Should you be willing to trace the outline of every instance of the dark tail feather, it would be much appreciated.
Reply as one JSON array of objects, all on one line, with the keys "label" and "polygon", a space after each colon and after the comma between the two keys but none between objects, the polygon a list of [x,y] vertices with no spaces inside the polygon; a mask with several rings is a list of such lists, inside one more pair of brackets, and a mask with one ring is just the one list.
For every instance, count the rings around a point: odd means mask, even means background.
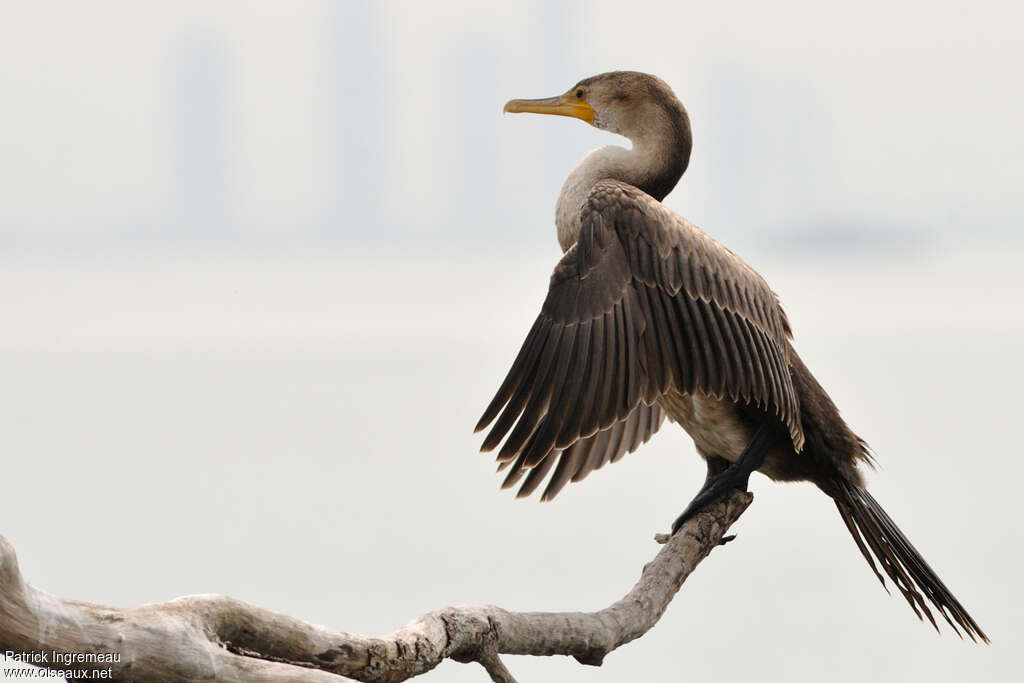
[{"label": "dark tail feather", "polygon": [[988,644],[989,639],[966,610],[952,594],[880,505],[866,490],[840,480],[834,499],[837,507],[858,547],[885,588],[886,582],[875,561],[876,557],[882,569],[898,588],[920,619],[926,617],[938,631],[938,626],[925,599],[935,607],[958,636],[962,637],[961,629],[976,643],[978,638]]}]

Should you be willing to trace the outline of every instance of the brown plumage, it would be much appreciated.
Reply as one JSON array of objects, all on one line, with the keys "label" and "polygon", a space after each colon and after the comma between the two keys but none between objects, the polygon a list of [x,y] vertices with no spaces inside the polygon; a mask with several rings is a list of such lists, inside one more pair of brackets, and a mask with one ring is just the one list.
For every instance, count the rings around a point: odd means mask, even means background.
[{"label": "brown plumage", "polygon": [[792,347],[790,326],[774,292],[757,272],[714,239],[660,203],[688,166],[691,142],[689,121],[680,101],[659,78],[631,72],[614,72],[584,80],[558,98],[510,101],[505,110],[570,115],[632,139],[632,150],[609,146],[593,152],[568,177],[559,198],[555,221],[564,254],[552,274],[547,298],[510,371],[477,425],[479,431],[494,423],[483,444],[484,452],[498,447],[499,469],[511,468],[502,486],[513,486],[525,477],[518,495],[529,495],[551,474],[542,498],[549,501],[567,484],[637,448],[659,428],[666,415],[684,427],[709,465],[709,480],[749,463],[774,480],[809,480],[833,498],[852,536],[882,582],[875,558],[917,613],[935,623],[929,601],[955,629],[988,642],[983,632],[863,486],[858,466],[871,460],[865,444],[851,429]]},{"label": "brown plumage", "polygon": [[511,488],[527,475],[526,479],[516,497],[526,497],[535,491],[557,460],[557,465],[542,495],[542,501],[552,500],[567,483],[580,481],[592,471],[610,462],[615,462],[628,452],[632,452],[653,435],[663,423],[665,415],[660,406],[641,403],[623,420],[619,420],[607,428],[575,441],[563,450],[553,450],[536,465],[530,468],[526,463],[526,457],[530,450],[528,443],[514,463],[508,459],[499,462],[498,472],[512,466],[501,488]]}]

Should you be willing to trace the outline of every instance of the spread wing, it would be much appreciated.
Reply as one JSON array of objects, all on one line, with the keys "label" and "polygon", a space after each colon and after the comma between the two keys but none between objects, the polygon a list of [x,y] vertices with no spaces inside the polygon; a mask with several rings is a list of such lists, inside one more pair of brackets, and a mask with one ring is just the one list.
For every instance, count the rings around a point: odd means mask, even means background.
[{"label": "spread wing", "polygon": [[758,406],[784,423],[798,452],[804,439],[787,356],[789,325],[774,293],[752,268],[708,235],[637,188],[608,179],[595,185],[582,209],[579,241],[565,253],[553,272],[544,304],[510,371],[476,427],[479,432],[497,418],[481,449],[488,452],[505,439],[497,458],[500,463],[514,461],[513,473],[524,468],[550,469],[558,456],[568,471],[579,458],[570,447],[627,421],[639,406],[652,406],[665,392],[700,393]]},{"label": "spread wing", "polygon": [[626,418],[592,435],[580,438],[563,451],[554,450],[534,467],[528,467],[525,462],[529,446],[522,450],[514,463],[510,459],[500,463],[498,471],[513,465],[502,485],[503,490],[512,487],[526,474],[525,480],[517,493],[519,498],[528,496],[535,491],[557,461],[557,465],[540,499],[546,501],[552,500],[569,481],[578,482],[590,473],[610,462],[617,462],[622,456],[635,450],[655,433],[664,421],[665,416],[659,405],[647,405],[641,402]]}]

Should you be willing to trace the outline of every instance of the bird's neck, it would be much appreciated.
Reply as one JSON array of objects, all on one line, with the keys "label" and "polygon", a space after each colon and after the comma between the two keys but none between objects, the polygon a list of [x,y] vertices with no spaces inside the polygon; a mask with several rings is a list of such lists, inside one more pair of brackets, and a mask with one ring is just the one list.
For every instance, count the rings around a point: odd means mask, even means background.
[{"label": "bird's neck", "polygon": [[602,147],[589,154],[571,172],[563,185],[556,207],[556,226],[560,245],[565,252],[576,242],[580,227],[580,213],[587,196],[595,184],[602,180],[613,179],[633,185],[660,201],[673,189],[685,171],[689,160],[691,141],[688,121],[684,118],[675,125],[667,125],[633,138],[631,149],[615,146]]}]

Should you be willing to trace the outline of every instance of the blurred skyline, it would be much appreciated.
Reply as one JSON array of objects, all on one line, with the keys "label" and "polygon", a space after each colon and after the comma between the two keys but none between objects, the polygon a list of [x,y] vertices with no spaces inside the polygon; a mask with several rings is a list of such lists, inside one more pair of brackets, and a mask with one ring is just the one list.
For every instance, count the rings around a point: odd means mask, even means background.
[{"label": "blurred skyline", "polygon": [[553,204],[565,173],[592,147],[629,143],[570,121],[499,115],[506,98],[560,93],[581,77],[613,68],[644,69],[665,78],[689,107],[696,144],[690,169],[667,203],[728,244],[756,251],[781,242],[798,255],[837,249],[909,247],[945,240],[1014,238],[1024,210],[1019,183],[1024,174],[1024,95],[1013,84],[1021,50],[1013,28],[1022,11],[1006,3],[869,5],[847,14],[825,13],[812,2],[784,2],[765,10],[632,2],[628,13],[612,2],[529,3],[497,7],[457,1],[433,4],[346,2],[180,4],[149,8],[114,0],[81,6],[50,3],[21,7],[0,31],[0,56],[9,67],[0,76],[6,124],[0,128],[0,255],[68,250],[95,253],[128,248],[234,249],[379,247],[397,241],[414,248],[441,236],[445,248],[552,242]]}]

